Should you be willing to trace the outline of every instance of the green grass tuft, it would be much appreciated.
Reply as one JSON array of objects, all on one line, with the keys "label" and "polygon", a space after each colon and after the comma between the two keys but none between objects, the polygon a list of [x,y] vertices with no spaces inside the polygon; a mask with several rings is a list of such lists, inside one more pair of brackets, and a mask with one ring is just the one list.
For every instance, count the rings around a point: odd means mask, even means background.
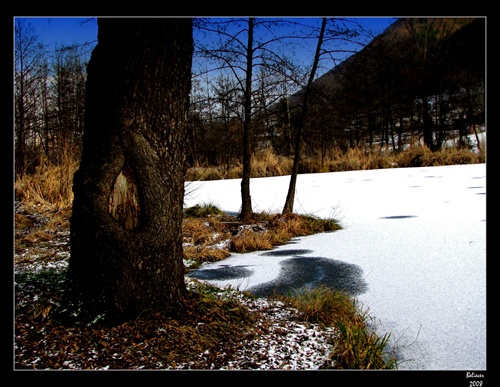
[{"label": "green grass tuft", "polygon": [[342,321],[338,321],[337,326],[342,337],[338,340],[334,350],[330,357],[334,368],[349,369],[392,369],[396,368],[395,359],[386,357],[384,350],[391,335],[387,334],[380,337],[376,333],[368,331],[364,324],[347,324]]},{"label": "green grass tuft", "polygon": [[395,359],[388,357],[384,351],[390,337],[389,333],[381,337],[369,330],[367,322],[369,316],[360,310],[355,300],[345,293],[337,290],[332,290],[323,285],[314,289],[309,289],[298,291],[292,295],[284,296],[287,301],[301,313],[301,317],[306,321],[314,322],[326,326],[336,326],[339,331],[340,337],[336,339],[334,348],[329,359],[322,368],[349,369],[396,369]]},{"label": "green grass tuft", "polygon": [[184,213],[185,217],[203,218],[211,216],[219,216],[224,215],[224,212],[220,209],[213,203],[204,203],[202,204],[196,204],[195,206],[185,209]]}]

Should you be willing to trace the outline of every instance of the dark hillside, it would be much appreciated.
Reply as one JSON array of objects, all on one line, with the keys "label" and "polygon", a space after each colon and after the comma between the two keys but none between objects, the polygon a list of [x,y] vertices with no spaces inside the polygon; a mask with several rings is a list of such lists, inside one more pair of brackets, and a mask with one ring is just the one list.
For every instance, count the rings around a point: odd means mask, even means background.
[{"label": "dark hillside", "polygon": [[[355,65],[371,56],[375,57],[378,55],[387,55],[387,48],[393,46],[396,42],[411,39],[411,34],[409,24],[409,20],[418,20],[416,19],[404,19],[402,18],[397,20],[392,24],[382,33],[374,38],[370,43],[357,53],[353,55],[316,80],[316,84],[325,85],[331,87],[338,87],[338,82],[337,77],[345,73],[350,67]],[[481,33],[481,25],[484,40],[484,19],[464,18],[460,19],[450,18],[434,19],[440,21],[440,25],[434,28],[441,28],[437,32],[440,40],[446,34],[446,38],[451,40],[450,34],[455,38],[452,40],[467,41],[478,41],[477,30]],[[416,29],[420,30],[424,27],[417,22]],[[475,30],[473,33],[469,27],[471,24],[475,26]]]},{"label": "dark hillside", "polygon": [[[402,18],[397,20],[360,51],[354,54],[315,81],[316,96],[310,111],[318,114],[310,120],[309,132],[306,136],[310,153],[336,146],[389,145],[397,149],[419,138],[433,151],[441,148],[447,139],[461,136],[484,125],[485,45],[485,18]],[[299,106],[301,92],[291,98],[292,105]]]}]

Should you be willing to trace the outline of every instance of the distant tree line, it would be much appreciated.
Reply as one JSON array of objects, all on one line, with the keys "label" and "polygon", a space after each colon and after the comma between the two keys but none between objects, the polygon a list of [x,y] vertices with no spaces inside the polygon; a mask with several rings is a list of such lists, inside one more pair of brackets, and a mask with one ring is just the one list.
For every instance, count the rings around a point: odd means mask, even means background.
[{"label": "distant tree line", "polygon": [[347,147],[358,146],[386,145],[397,151],[412,141],[420,140],[433,151],[441,149],[447,139],[458,135],[466,146],[465,136],[470,133],[477,134],[478,127],[485,124],[485,19],[400,19],[390,27],[391,32],[381,36],[370,45],[335,68],[316,84],[316,114],[311,114],[310,133],[305,137],[311,153],[323,152],[333,146]]},{"label": "distant tree line", "polygon": [[[485,22],[483,18],[463,19],[427,18],[423,19],[399,19],[383,34],[348,59],[336,66],[342,40],[361,44],[362,32],[341,20],[329,20],[322,49],[321,66],[332,69],[314,81],[309,100],[308,114],[303,126],[302,156],[326,156],[331,149],[359,146],[385,145],[396,151],[419,138],[432,150],[439,150],[446,140],[457,133],[463,138],[485,124]],[[253,43],[248,45],[249,23],[246,19],[195,20],[195,47],[189,123],[190,165],[215,165],[228,167],[243,157],[245,126],[251,152],[271,146],[278,155],[291,156],[295,154],[295,133],[301,114],[301,91],[305,87],[312,63],[298,63],[293,51],[306,39],[318,40],[319,27],[287,22],[276,19],[257,19],[253,23]],[[27,20],[17,19],[15,25],[15,176],[34,172],[42,162],[61,163],[65,157],[80,157],[85,107],[86,68],[92,47],[85,45],[67,47],[61,46],[49,51]],[[249,73],[248,60],[251,59],[251,83],[246,83]]]},{"label": "distant tree line", "polygon": [[84,125],[86,68],[90,50],[84,46],[58,46],[51,53],[35,33],[31,24],[25,20],[16,19],[15,28],[15,172],[17,176],[33,172],[42,162],[61,163],[64,157],[69,157],[75,152],[79,153]]}]

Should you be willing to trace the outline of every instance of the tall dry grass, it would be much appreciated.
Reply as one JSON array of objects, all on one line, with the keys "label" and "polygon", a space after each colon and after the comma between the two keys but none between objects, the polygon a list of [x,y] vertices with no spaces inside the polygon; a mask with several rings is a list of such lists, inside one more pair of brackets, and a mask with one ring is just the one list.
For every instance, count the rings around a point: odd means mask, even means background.
[{"label": "tall dry grass", "polygon": [[17,178],[14,186],[16,199],[22,202],[26,208],[36,208],[38,212],[54,211],[58,211],[70,209],[72,204],[73,198],[72,187],[74,174],[78,168],[79,164],[79,160],[74,156],[66,156],[60,164],[55,164],[51,163],[47,160],[43,160],[33,174],[27,174],[20,178]]},{"label": "tall dry grass", "polygon": [[[333,149],[323,156],[317,155],[303,158],[300,165],[300,173],[315,173],[390,168],[484,163],[486,159],[486,148],[483,142],[478,153],[465,148],[446,147],[436,152],[431,152],[428,148],[417,143],[400,152],[389,151],[384,147],[377,146],[370,148],[357,147],[348,149],[344,151],[338,148]],[[15,180],[15,191],[16,199],[22,201],[27,207],[36,207],[38,211],[50,211],[67,209],[71,208],[73,197],[72,188],[73,176],[79,165],[79,158],[75,155],[68,154],[59,165],[43,160],[35,173],[24,176]],[[252,170],[251,177],[266,177],[286,175],[290,174],[293,162],[292,158],[280,156],[270,147],[255,153],[252,158]],[[186,177],[186,181],[241,178],[243,168],[239,161],[230,166],[205,167],[198,165],[189,169]]]},{"label": "tall dry grass", "polygon": [[[278,156],[271,146],[253,154],[251,160],[251,177],[266,177],[288,175],[291,171],[293,162],[292,158]],[[210,166],[208,167],[198,164],[188,169],[187,173],[186,180],[191,181],[201,180],[199,181],[212,180],[229,179],[242,178],[243,166],[240,160],[235,160],[229,168],[226,166]]]},{"label": "tall dry grass", "polygon": [[[337,148],[332,149],[323,155],[315,155],[302,158],[299,168],[299,173],[316,173],[361,170],[380,169],[387,168],[469,164],[484,163],[486,159],[485,145],[483,141],[478,152],[466,148],[452,147],[443,147],[440,151],[433,152],[427,147],[417,143],[400,152],[395,152],[381,146],[374,146],[370,148],[360,147],[355,147],[344,150]],[[251,163],[251,177],[260,177],[281,176],[290,174],[293,162],[292,158],[277,155],[272,148],[266,148],[253,155]],[[199,165],[189,169],[186,177],[187,181],[242,178],[242,164],[237,160],[230,168],[218,167],[203,167]]]},{"label": "tall dry grass", "polygon": [[278,156],[272,147],[269,147],[255,153],[252,159],[251,168],[251,177],[266,177],[287,175],[291,173],[293,162],[293,158]]}]

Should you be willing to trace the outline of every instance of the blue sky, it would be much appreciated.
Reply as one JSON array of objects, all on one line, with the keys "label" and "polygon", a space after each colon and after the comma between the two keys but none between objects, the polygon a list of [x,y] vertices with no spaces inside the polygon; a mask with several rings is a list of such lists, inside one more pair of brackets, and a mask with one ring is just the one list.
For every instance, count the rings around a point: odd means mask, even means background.
[{"label": "blue sky", "polygon": [[61,44],[68,45],[75,43],[82,43],[97,40],[97,24],[95,19],[87,18],[50,17],[30,17],[25,19],[34,27],[36,32],[40,37],[44,44],[45,44],[52,48]]},{"label": "blue sky", "polygon": [[[97,24],[93,17],[30,17],[26,19],[34,26],[36,31],[40,36],[43,42],[51,48],[55,45],[63,44],[68,45],[75,43],[80,43],[92,41],[97,39]],[[368,29],[372,30],[375,34],[379,34],[393,22],[395,18],[387,17],[364,17],[360,18],[354,17],[352,19],[357,21]]]},{"label": "blue sky", "polygon": [[[91,16],[82,16],[80,17],[27,17],[26,20],[35,28],[35,32],[39,37],[42,43],[47,45],[48,49],[52,50],[63,45],[67,45],[87,43],[93,43],[88,47],[93,49],[93,44],[97,44],[97,25],[96,18]],[[383,32],[389,25],[395,21],[395,17],[380,17],[345,17],[348,21],[357,23],[374,36]],[[312,59],[316,44],[316,39],[312,39],[304,42],[293,55],[301,64],[308,66],[312,63]],[[334,62],[327,59],[322,60],[318,69],[318,76],[332,68],[351,54],[338,52]],[[307,16],[302,22],[319,27],[321,23],[321,17],[311,17]],[[338,49],[357,50],[363,47],[357,45],[338,47]],[[356,24],[349,23],[350,28]],[[194,36],[196,41],[197,35]]]}]

